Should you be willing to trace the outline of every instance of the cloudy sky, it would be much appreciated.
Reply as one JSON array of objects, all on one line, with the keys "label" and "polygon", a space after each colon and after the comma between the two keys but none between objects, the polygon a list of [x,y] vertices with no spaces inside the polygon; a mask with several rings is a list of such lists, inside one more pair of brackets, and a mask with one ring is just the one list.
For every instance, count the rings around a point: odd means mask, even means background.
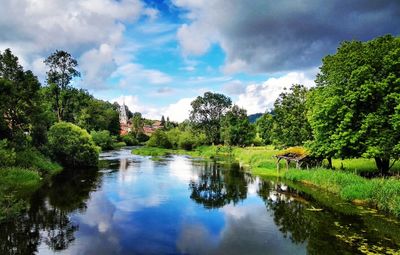
[{"label": "cloudy sky", "polygon": [[74,86],[87,89],[99,99],[122,102],[123,98],[132,111],[139,111],[149,118],[158,118],[164,114],[174,120],[180,121],[186,118],[191,100],[206,91],[220,92],[230,96],[235,103],[247,109],[249,114],[263,112],[270,107],[283,88],[299,82],[311,87],[323,56],[334,52],[342,40],[368,40],[384,34],[400,35],[400,0],[394,0],[251,0],[28,0],[0,0],[0,51],[10,47],[26,69],[31,69],[43,82],[46,70],[42,60],[57,49],[68,50],[78,61],[82,77],[74,81]]}]

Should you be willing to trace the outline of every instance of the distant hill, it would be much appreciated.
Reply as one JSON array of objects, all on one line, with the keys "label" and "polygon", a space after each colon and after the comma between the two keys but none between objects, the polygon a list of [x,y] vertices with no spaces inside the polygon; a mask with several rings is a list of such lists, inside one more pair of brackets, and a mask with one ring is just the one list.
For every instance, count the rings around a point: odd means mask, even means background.
[{"label": "distant hill", "polygon": [[261,117],[263,114],[264,113],[255,113],[257,114],[252,114],[248,116],[248,118],[251,123],[255,123],[257,119]]}]

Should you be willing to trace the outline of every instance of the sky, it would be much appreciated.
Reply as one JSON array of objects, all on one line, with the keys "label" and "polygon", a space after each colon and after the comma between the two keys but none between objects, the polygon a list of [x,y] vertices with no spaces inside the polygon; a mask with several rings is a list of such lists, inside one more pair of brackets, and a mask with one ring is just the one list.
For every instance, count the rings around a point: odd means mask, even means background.
[{"label": "sky", "polygon": [[141,112],[146,118],[160,119],[162,115],[176,121],[182,121],[188,117],[192,100],[208,91],[226,94],[236,104],[246,109],[249,114],[268,111],[280,93],[293,84],[303,84],[308,87],[314,86],[314,80],[324,56],[334,53],[343,40],[358,40],[365,41],[384,34],[400,35],[400,0],[394,0],[229,0],[6,0],[0,0],[0,51],[10,47],[25,68],[33,71],[45,85],[46,67],[42,61],[56,50],[66,50],[78,60],[81,77],[73,80],[73,86],[87,90],[97,98],[114,102],[124,103],[134,112]]}]

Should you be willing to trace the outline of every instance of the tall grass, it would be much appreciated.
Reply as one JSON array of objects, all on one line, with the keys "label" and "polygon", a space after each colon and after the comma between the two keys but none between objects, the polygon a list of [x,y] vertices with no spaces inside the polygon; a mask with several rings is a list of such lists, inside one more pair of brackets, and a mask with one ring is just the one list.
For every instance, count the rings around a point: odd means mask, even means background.
[{"label": "tall grass", "polygon": [[284,174],[285,179],[311,184],[328,191],[338,194],[343,199],[353,201],[365,202],[371,204],[384,211],[400,216],[400,180],[379,178],[371,179],[366,179],[355,174],[346,172],[321,169],[305,170],[296,170],[292,169]]},{"label": "tall grass", "polygon": [[59,173],[62,169],[62,167],[58,164],[51,161],[38,151],[34,149],[27,149],[23,151],[19,151],[16,155],[16,165],[23,168],[31,169],[35,170],[39,172],[43,175],[51,175],[49,176]]}]

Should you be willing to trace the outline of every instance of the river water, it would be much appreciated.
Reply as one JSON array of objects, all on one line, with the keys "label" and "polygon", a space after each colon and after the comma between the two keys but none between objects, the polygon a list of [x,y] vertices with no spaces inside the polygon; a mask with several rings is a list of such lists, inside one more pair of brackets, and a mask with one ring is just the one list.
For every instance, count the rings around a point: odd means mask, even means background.
[{"label": "river water", "polygon": [[128,148],[100,154],[104,166],[99,171],[87,170],[75,170],[65,171],[54,179],[48,186],[44,187],[32,198],[30,211],[22,217],[0,225],[0,254],[7,254],[140,254],[363,254],[393,254],[400,251],[400,225],[397,220],[381,214],[372,209],[366,209],[348,204],[330,195],[311,188],[290,183],[283,183],[276,179],[262,180],[240,169],[238,164],[204,161],[183,156],[173,156],[154,159],[131,154]]}]

